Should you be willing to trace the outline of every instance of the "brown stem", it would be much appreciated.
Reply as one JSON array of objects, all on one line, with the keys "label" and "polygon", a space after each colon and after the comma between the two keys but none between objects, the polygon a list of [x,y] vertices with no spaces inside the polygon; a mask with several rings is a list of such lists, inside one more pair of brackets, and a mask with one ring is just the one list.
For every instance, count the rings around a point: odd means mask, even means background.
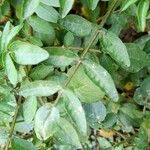
[{"label": "brown stem", "polygon": [[21,105],[22,98],[23,97],[19,96],[18,102],[16,107],[14,116],[12,122],[10,131],[8,139],[5,147],[4,150],[8,150],[9,148],[9,147],[12,137],[15,126],[16,121],[18,112]]}]

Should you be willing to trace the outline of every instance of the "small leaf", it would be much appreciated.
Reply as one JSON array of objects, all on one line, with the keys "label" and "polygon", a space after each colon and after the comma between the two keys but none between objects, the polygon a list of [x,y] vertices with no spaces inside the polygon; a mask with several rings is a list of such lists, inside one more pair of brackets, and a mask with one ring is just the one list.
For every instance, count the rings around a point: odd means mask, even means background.
[{"label": "small leaf", "polygon": [[72,33],[71,32],[67,32],[64,38],[64,46],[68,47],[68,46],[72,45],[74,41],[74,37]]},{"label": "small leaf", "polygon": [[33,119],[35,115],[37,107],[37,101],[36,97],[32,96],[31,97],[27,97],[24,103],[23,104],[23,112],[24,120],[28,123],[30,123]]},{"label": "small leaf", "polygon": [[46,4],[39,3],[41,4],[37,7],[36,11],[35,11],[38,16],[43,19],[50,22],[57,23],[58,17],[59,19],[59,14],[53,7],[45,5]]},{"label": "small leaf", "polygon": [[56,107],[54,107],[50,104],[46,104],[44,105],[38,109],[38,110],[35,117],[35,123],[34,127],[36,135],[40,140],[45,140],[49,138],[51,136],[56,132],[55,127],[60,118],[59,111]]},{"label": "small leaf", "polygon": [[72,8],[74,3],[74,0],[60,0],[60,5],[62,18],[64,18],[69,12]]},{"label": "small leaf", "polygon": [[3,30],[2,36],[1,39],[1,51],[2,51],[6,50],[4,49],[5,47],[5,43],[8,35],[10,31],[10,25],[11,25],[9,21],[8,21],[5,26]]},{"label": "small leaf", "polygon": [[122,3],[121,9],[119,10],[124,11],[133,4],[137,2],[137,0],[124,0]]},{"label": "small leaf", "polygon": [[100,146],[100,149],[111,149],[112,145],[111,144],[108,140],[102,137],[98,137],[97,139]]},{"label": "small leaf", "polygon": [[33,143],[30,142],[26,140],[18,138],[13,137],[12,142],[12,150],[37,150],[33,144]]},{"label": "small leaf", "polygon": [[103,35],[101,36],[100,34],[100,44],[102,48],[103,51],[111,56],[120,66],[125,67],[129,67],[130,65],[130,61],[126,47],[122,41],[113,33],[109,31],[104,32],[106,33],[102,33]]},{"label": "small leaf", "polygon": [[96,7],[99,1],[100,0],[87,0],[88,5],[91,10],[94,10]]},{"label": "small leaf", "polygon": [[77,15],[69,15],[67,16],[63,19],[59,20],[59,23],[62,28],[66,29],[66,30],[71,32],[77,36],[82,37],[87,36],[91,33],[92,27],[91,23],[82,17]]},{"label": "small leaf", "polygon": [[30,43],[20,41],[16,41],[11,44],[10,44],[9,48],[12,52],[12,55],[14,59],[18,64],[25,65],[32,65],[37,64],[47,59],[49,55],[48,54],[45,50],[35,45],[30,44]]},{"label": "small leaf", "polygon": [[32,15],[34,13],[40,2],[40,0],[26,0],[24,11],[24,17],[25,19]]},{"label": "small leaf", "polygon": [[5,65],[6,69],[6,73],[8,77],[8,78],[10,81],[14,86],[15,87],[18,82],[18,74],[14,64],[9,54],[6,54]]},{"label": "small leaf", "polygon": [[41,3],[43,3],[50,6],[56,7],[60,7],[60,3],[59,0],[54,0],[56,1],[52,0],[41,0]]},{"label": "small leaf", "polygon": [[73,127],[66,119],[62,118],[60,118],[59,122],[57,124],[56,129],[57,127],[57,132],[54,133],[54,136],[56,143],[63,145],[68,145],[72,146],[72,149],[76,148],[78,149],[82,148],[81,144],[79,140],[79,138],[76,131]]},{"label": "small leaf", "polygon": [[68,50],[69,49],[64,49],[63,47],[61,48],[57,47],[59,48],[55,47],[47,47],[45,48],[49,54],[49,57],[46,61],[47,64],[54,65],[56,67],[65,67],[72,64],[78,59],[78,55],[72,51]]},{"label": "small leaf", "polygon": [[83,106],[84,106],[84,109],[86,113],[87,121],[90,125],[92,127],[99,127],[99,126],[104,119],[105,119],[106,115],[107,111],[106,113],[106,108],[104,104],[100,101],[97,102],[88,104],[85,103]]},{"label": "small leaf", "polygon": [[142,83],[140,88],[141,88],[142,95],[145,97],[146,97],[150,98],[150,77],[147,78],[146,77]]},{"label": "small leaf", "polygon": [[48,96],[52,95],[58,91],[59,89],[60,91],[60,87],[56,82],[52,81],[40,80],[36,80],[36,81],[23,84],[22,84],[21,88],[19,92],[19,95],[21,95],[25,97],[32,96]]},{"label": "small leaf", "polygon": [[149,0],[143,0],[138,3],[137,12],[138,26],[140,31],[144,32],[144,31],[146,27],[146,21],[147,13],[149,9],[149,4],[150,4]]},{"label": "small leaf", "polygon": [[105,92],[113,101],[117,101],[118,99],[118,94],[113,81],[110,75],[102,66],[95,63],[93,63],[89,61],[84,61],[83,64],[85,68],[85,70],[87,74],[92,81],[105,91]]},{"label": "small leaf", "polygon": [[77,129],[79,132],[80,133],[84,136],[87,134],[87,126],[86,122],[85,113],[81,104],[81,103],[74,93],[68,90],[65,90],[64,93],[63,98],[65,105],[66,109],[68,113],[71,117],[74,122],[75,122],[75,126],[77,126]]},{"label": "small leaf", "polygon": [[53,66],[49,65],[46,65],[43,64],[39,65],[35,67],[32,69],[30,74],[28,75],[34,80],[39,80],[43,79],[48,76],[48,74],[52,73],[54,69]]},{"label": "small leaf", "polygon": [[5,43],[5,49],[7,49],[7,47],[10,42],[13,38],[14,37],[16,36],[23,26],[23,24],[21,24],[12,28],[7,36]]}]

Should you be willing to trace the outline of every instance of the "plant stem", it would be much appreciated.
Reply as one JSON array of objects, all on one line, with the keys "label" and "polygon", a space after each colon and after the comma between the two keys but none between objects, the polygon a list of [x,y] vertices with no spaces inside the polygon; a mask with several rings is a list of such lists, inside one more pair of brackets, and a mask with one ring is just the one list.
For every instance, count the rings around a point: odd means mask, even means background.
[{"label": "plant stem", "polygon": [[[92,45],[97,37],[100,31],[98,30],[96,30],[93,35],[89,40],[89,44],[88,42],[87,48],[86,46],[82,53],[79,60],[75,66],[74,69],[71,74],[68,78],[68,79],[65,84],[63,88],[64,89],[67,87],[75,74],[80,66],[82,62],[82,61]],[[109,9],[103,18],[100,24],[101,29],[102,28],[106,22],[108,18],[111,14],[113,10],[114,10],[116,5],[118,1],[119,0],[113,0],[110,7],[109,8]],[[57,104],[63,93],[63,90],[59,91],[59,92],[54,104],[55,105]]]},{"label": "plant stem", "polygon": [[21,102],[22,98],[23,97],[19,96],[18,103],[16,107],[14,116],[12,122],[10,131],[8,139],[5,147],[4,150],[8,150],[9,148],[9,147],[12,137],[15,126],[16,121],[18,112],[21,105]]}]

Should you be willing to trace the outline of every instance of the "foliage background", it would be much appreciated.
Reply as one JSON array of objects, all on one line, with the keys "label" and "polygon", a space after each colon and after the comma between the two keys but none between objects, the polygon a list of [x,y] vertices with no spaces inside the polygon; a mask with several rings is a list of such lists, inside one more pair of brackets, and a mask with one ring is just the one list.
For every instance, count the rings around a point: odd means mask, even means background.
[{"label": "foliage background", "polygon": [[80,149],[91,150],[107,149],[118,150],[149,150],[150,144],[150,37],[149,33],[150,23],[150,19],[149,0],[54,0],[1,0],[0,3],[0,100],[0,149],[25,150],[49,150],[53,149],[66,150]]}]

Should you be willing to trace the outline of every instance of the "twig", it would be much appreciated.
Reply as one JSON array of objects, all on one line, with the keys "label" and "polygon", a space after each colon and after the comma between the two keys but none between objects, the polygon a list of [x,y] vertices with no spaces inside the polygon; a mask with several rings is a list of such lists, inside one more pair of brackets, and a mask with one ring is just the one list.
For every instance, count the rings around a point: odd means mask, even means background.
[{"label": "twig", "polygon": [[[92,37],[91,37],[87,46],[87,48],[86,46],[82,53],[79,60],[75,66],[73,72],[72,70],[72,74],[70,75],[63,88],[64,89],[68,86],[73,77],[80,66],[82,62],[82,61],[92,45],[97,37],[99,33],[99,30],[96,30]],[[109,9],[103,18],[100,24],[100,28],[102,28],[106,22],[108,18],[111,14],[113,10],[114,10],[116,5],[118,1],[119,0],[113,0]],[[61,97],[63,93],[63,90],[61,90],[58,95],[55,101],[54,105],[56,105]]]},{"label": "twig", "polygon": [[23,97],[19,96],[18,102],[16,107],[14,116],[12,122],[10,131],[8,139],[5,147],[4,150],[8,150],[12,137],[15,126],[16,121],[18,112],[21,105],[22,98]]}]

